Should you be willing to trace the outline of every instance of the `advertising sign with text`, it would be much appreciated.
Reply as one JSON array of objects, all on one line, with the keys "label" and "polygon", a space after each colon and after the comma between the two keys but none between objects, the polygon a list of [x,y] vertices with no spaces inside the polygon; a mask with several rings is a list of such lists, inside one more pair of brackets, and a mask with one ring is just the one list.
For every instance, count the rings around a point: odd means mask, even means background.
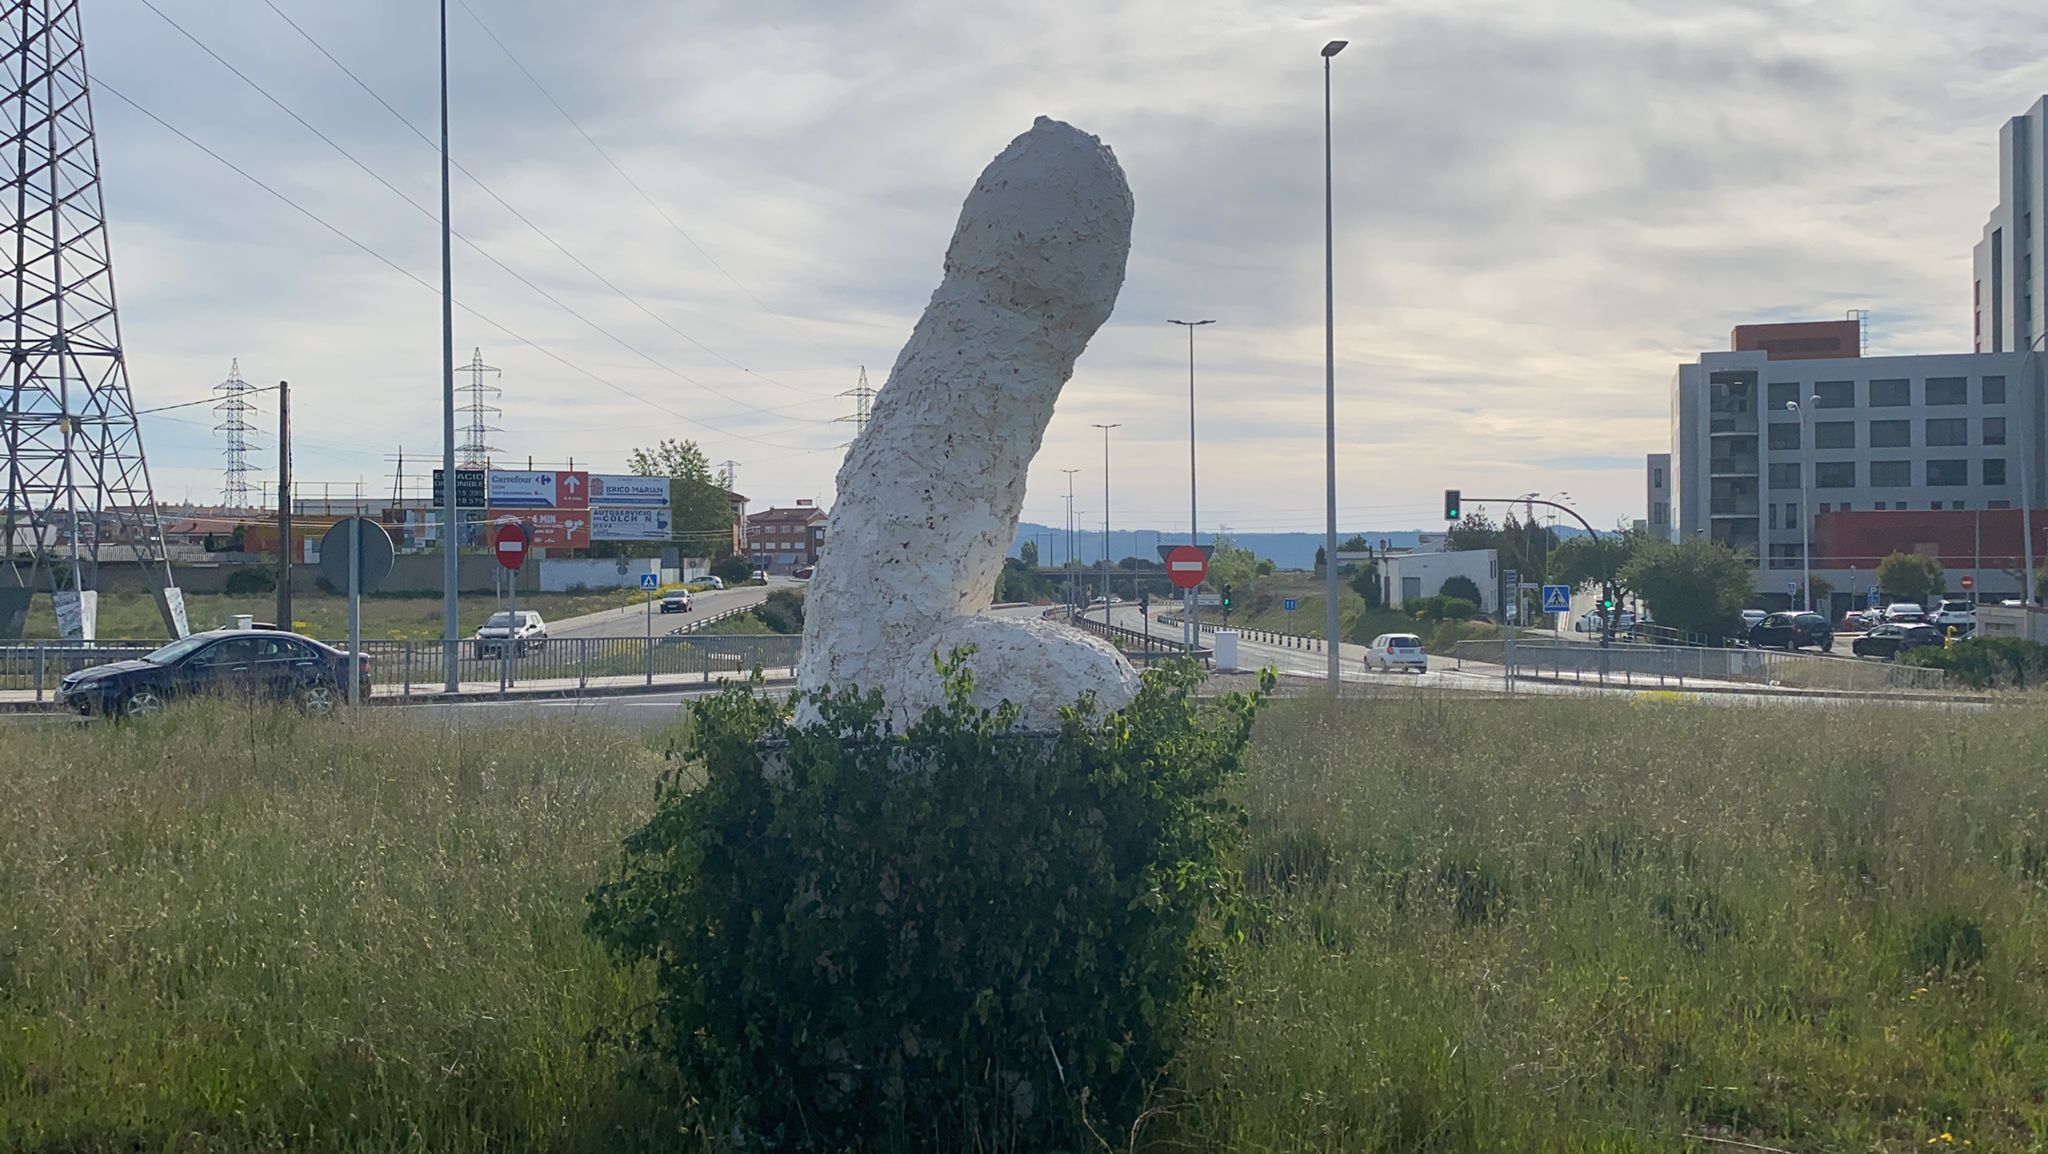
[{"label": "advertising sign with text", "polygon": [[632,475],[593,474],[588,475],[587,501],[590,507],[663,509],[670,505],[670,479],[666,477],[651,477]]},{"label": "advertising sign with text", "polygon": [[622,508],[598,508],[588,511],[591,541],[669,541],[672,537],[672,517],[669,507],[656,509]]},{"label": "advertising sign with text", "polygon": [[562,549],[587,548],[591,540],[590,516],[587,510],[526,510],[493,508],[489,515],[493,522],[503,519],[515,520],[524,525],[529,534],[531,547],[538,549]]},{"label": "advertising sign with text", "polygon": [[546,509],[582,509],[588,507],[588,475],[580,471],[495,471],[489,472],[488,487],[489,506],[493,508]]}]

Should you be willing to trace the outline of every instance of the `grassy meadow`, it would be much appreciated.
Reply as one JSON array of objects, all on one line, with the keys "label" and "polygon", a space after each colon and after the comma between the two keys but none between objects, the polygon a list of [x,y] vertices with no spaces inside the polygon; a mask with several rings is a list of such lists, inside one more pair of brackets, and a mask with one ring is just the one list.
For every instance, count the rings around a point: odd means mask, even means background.
[{"label": "grassy meadow", "polygon": [[[1265,907],[1232,955],[1236,984],[1214,999],[1136,1136],[1106,1136],[1106,1149],[1251,1151],[2042,1150],[2048,1135],[2048,718],[2030,708],[1988,712],[1406,695],[1376,701],[1277,702],[1262,720],[1244,798],[1251,816],[1247,888]],[[503,728],[449,725],[391,711],[323,723],[223,706],[178,711],[151,726],[0,725],[0,1150],[81,1153],[142,1150],[555,1151],[694,1148],[660,1136],[683,1117],[620,1079],[627,1062],[599,1034],[646,994],[643,975],[617,972],[582,934],[583,896],[652,805],[662,743],[572,717]]]}]

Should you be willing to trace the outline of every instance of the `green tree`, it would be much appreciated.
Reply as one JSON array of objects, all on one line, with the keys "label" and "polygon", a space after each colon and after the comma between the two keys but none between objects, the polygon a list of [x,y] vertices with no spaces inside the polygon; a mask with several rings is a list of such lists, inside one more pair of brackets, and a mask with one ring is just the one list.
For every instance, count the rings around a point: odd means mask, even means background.
[{"label": "green tree", "polygon": [[1881,560],[1876,569],[1876,576],[1882,593],[1893,598],[1924,603],[1929,597],[1945,589],[1946,583],[1942,567],[1937,560],[1917,554],[1896,552]]},{"label": "green tree", "polygon": [[1373,548],[1364,536],[1354,534],[1339,545],[1339,552],[1368,552]]},{"label": "green tree", "polygon": [[1717,542],[1691,538],[1680,543],[1648,542],[1636,550],[1622,569],[1621,582],[1636,592],[1659,624],[1716,638],[1731,636],[1740,631],[1740,613],[1753,595],[1753,566],[1745,556]]},{"label": "green tree", "polygon": [[1484,513],[1475,511],[1453,525],[1447,532],[1447,550],[1452,551],[1495,549],[1499,546],[1500,531]]},{"label": "green tree", "polygon": [[1581,536],[1563,540],[1551,554],[1547,577],[1554,583],[1565,584],[1580,590],[1597,588],[1605,575],[1614,578],[1623,589],[1634,590],[1623,576],[1636,552],[1654,540],[1629,530],[1616,530],[1600,534],[1598,538]]},{"label": "green tree", "polygon": [[1379,608],[1383,602],[1379,568],[1376,562],[1358,566],[1354,571],[1349,583],[1351,588],[1363,598],[1368,608]]},{"label": "green tree", "polygon": [[1259,571],[1259,559],[1250,550],[1236,546],[1227,535],[1218,535],[1210,561],[1210,570],[1206,585],[1219,590],[1225,584],[1231,584],[1236,592],[1247,594]]},{"label": "green tree", "polygon": [[1027,540],[1022,544],[1019,554],[1019,559],[1025,568],[1034,570],[1039,567],[1039,550],[1036,542]]},{"label": "green tree", "polygon": [[1484,601],[1479,586],[1470,578],[1463,575],[1453,575],[1445,580],[1440,587],[1437,595],[1442,598],[1464,600],[1476,607],[1483,605]]},{"label": "green tree", "polygon": [[636,476],[665,476],[679,479],[713,483],[713,477],[706,455],[693,440],[662,439],[652,448],[634,448],[629,457],[629,468]]},{"label": "green tree", "polygon": [[740,584],[750,580],[754,565],[748,558],[735,554],[729,554],[717,560],[711,567],[710,574],[717,577],[728,586]]},{"label": "green tree", "polygon": [[1831,582],[1823,577],[1815,576],[1810,579],[1807,605],[1824,614],[1830,613],[1831,599],[1834,588]]}]

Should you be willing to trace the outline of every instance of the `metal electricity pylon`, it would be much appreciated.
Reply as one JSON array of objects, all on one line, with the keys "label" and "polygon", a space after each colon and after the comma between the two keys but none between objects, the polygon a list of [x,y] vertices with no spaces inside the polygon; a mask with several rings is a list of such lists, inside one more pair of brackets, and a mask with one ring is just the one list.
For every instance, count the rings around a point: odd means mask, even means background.
[{"label": "metal electricity pylon", "polygon": [[870,387],[864,366],[859,371],[858,383],[855,388],[838,394],[838,396],[852,398],[855,403],[855,413],[835,419],[840,422],[850,422],[856,424],[856,438],[864,431],[870,416],[872,402],[878,391]]},{"label": "metal electricity pylon", "polygon": [[460,387],[465,399],[460,411],[464,414],[465,430],[463,440],[458,449],[458,468],[484,468],[489,466],[492,454],[502,450],[490,443],[490,434],[502,430],[489,422],[502,414],[502,410],[490,402],[502,395],[502,390],[488,380],[502,371],[483,363],[480,348],[474,350],[472,361],[460,369],[470,374],[469,383]]},{"label": "metal electricity pylon", "polygon": [[0,589],[0,636],[19,636],[33,589],[51,591],[63,637],[94,639],[100,564],[130,558],[163,581],[159,606],[173,636],[185,633],[183,606],[172,581],[128,380],[119,329],[78,0],[5,0],[0,3],[0,123],[8,137],[0,151],[0,212],[7,220],[5,255],[11,273],[0,287],[9,314],[0,331],[7,355],[0,395],[0,448],[4,448],[4,506],[0,506],[0,540],[12,586]]},{"label": "metal electricity pylon", "polygon": [[247,416],[256,411],[248,396],[256,390],[241,376],[237,359],[232,362],[229,377],[213,388],[220,399],[212,408],[221,419],[214,429],[225,437],[222,500],[224,505],[231,508],[249,507],[248,452],[253,446],[249,439],[251,428]]}]

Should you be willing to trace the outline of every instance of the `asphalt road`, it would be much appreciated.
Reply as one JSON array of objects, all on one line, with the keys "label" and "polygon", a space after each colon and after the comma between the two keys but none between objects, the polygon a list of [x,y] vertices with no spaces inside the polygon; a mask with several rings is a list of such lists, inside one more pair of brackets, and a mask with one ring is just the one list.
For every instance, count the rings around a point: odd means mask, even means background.
[{"label": "asphalt road", "polygon": [[[652,630],[658,636],[675,627],[730,610],[746,608],[762,603],[773,589],[801,584],[784,578],[772,578],[768,586],[744,585],[720,591],[708,591],[694,595],[694,612],[662,614],[656,605],[652,614]],[[550,638],[644,637],[649,629],[648,610],[643,603],[620,609],[547,623]]]}]

